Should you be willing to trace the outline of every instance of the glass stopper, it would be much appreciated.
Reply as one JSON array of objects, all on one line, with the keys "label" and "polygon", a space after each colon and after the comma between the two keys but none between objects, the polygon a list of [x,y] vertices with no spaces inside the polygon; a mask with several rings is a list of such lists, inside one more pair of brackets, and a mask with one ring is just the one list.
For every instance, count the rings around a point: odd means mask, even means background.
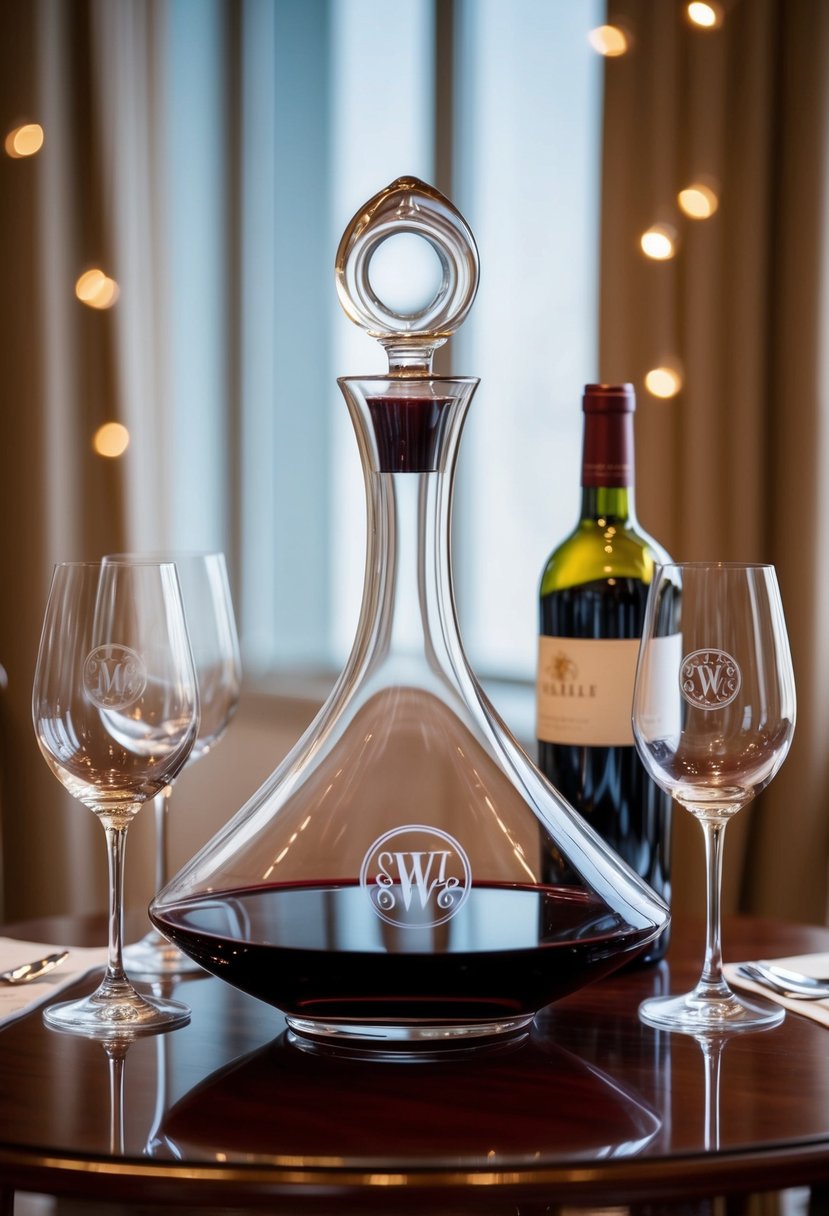
[{"label": "glass stopper", "polygon": [[433,354],[463,322],[475,298],[479,279],[478,251],[471,231],[460,212],[437,190],[415,177],[401,177],[369,200],[348,223],[338,248],[335,266],[337,291],[342,306],[351,320],[383,345],[388,356],[390,375],[419,376],[431,374]]}]

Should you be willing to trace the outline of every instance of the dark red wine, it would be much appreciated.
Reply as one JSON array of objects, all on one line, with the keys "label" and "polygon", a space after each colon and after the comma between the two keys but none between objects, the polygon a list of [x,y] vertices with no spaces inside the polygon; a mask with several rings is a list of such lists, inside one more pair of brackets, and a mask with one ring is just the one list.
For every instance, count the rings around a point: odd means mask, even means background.
[{"label": "dark red wine", "polygon": [[241,989],[295,1017],[330,1019],[473,1021],[533,1013],[585,983],[611,971],[638,950],[652,929],[629,926],[581,888],[473,887],[458,914],[436,927],[399,927],[380,919],[360,885],[331,884],[320,886],[269,886],[194,897],[154,913],[155,925],[200,965]]},{"label": "dark red wine", "polygon": [[379,470],[385,472],[422,472],[435,471],[438,452],[441,446],[442,431],[446,426],[448,411],[454,400],[450,398],[398,396],[385,395],[367,398],[378,448]]}]

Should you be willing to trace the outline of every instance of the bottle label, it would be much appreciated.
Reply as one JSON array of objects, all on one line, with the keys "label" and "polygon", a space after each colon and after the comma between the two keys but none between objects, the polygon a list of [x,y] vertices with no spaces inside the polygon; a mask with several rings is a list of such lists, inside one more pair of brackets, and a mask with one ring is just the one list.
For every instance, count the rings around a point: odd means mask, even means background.
[{"label": "bottle label", "polygon": [[[550,743],[589,746],[634,746],[631,720],[632,697],[640,639],[583,639],[541,636],[539,640],[537,691],[537,739]],[[655,640],[655,651],[659,656],[659,666],[672,673],[675,682],[681,656],[681,639],[678,634]]]}]

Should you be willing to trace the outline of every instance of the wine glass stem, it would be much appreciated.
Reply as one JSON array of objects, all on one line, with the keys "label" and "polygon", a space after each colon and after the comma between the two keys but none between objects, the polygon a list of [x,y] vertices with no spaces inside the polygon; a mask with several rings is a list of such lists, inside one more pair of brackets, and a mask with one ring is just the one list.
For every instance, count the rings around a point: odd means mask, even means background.
[{"label": "wine glass stem", "polygon": [[172,788],[168,786],[155,795],[153,802],[155,817],[156,841],[155,866],[155,891],[159,892],[166,886],[168,879],[168,824],[167,801]]},{"label": "wine glass stem", "polygon": [[107,845],[109,888],[109,915],[108,962],[104,984],[122,984],[126,981],[123,965],[123,898],[124,876],[124,853],[126,842],[127,825],[123,824],[104,823]]},{"label": "wine glass stem", "polygon": [[727,998],[730,994],[730,990],[723,976],[721,942],[721,896],[723,841],[727,820],[703,818],[701,823],[704,834],[707,888],[706,944],[702,973],[697,988],[697,995],[710,999]]}]

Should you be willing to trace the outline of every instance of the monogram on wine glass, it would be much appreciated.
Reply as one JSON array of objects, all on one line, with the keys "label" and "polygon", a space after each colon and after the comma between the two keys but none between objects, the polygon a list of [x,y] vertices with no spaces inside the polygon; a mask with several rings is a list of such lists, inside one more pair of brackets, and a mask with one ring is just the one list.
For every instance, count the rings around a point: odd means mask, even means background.
[{"label": "monogram on wine glass", "polygon": [[459,842],[441,829],[422,825],[405,825],[387,832],[371,845],[364,858],[360,874],[360,882],[378,916],[388,923],[399,926],[436,926],[452,918],[467,900],[471,886],[471,868],[466,854]]},{"label": "monogram on wine glass", "polygon": [[147,681],[146,667],[140,655],[130,647],[116,643],[107,643],[93,649],[86,657],[83,670],[83,684],[89,698],[103,710],[123,710],[135,702],[144,691]]},{"label": "monogram on wine glass", "polygon": [[739,666],[735,659],[725,651],[713,647],[693,651],[683,659],[680,668],[680,689],[685,700],[695,707],[707,710],[721,709],[734,701],[740,689],[742,680]]}]

